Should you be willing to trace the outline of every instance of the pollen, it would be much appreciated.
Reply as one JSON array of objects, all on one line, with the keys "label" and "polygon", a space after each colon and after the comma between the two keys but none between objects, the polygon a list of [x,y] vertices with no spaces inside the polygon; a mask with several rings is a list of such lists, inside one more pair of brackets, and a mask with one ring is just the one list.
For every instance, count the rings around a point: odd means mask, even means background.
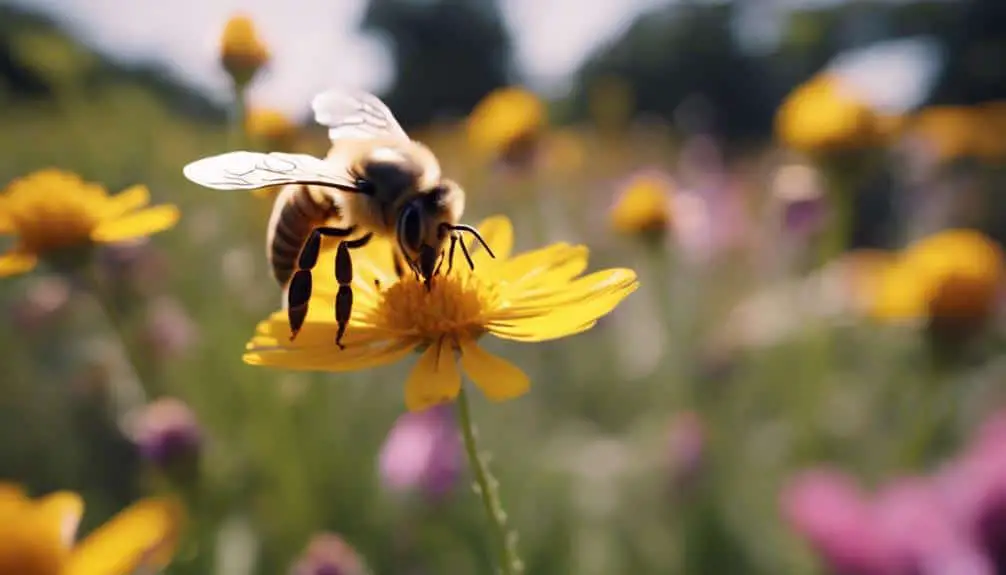
[{"label": "pollen", "polygon": [[430,341],[446,336],[455,337],[467,336],[476,337],[485,331],[485,314],[497,307],[500,299],[497,288],[469,273],[459,273],[434,277],[428,290],[424,283],[410,278],[395,283],[382,292],[381,301],[377,308],[380,318],[377,324],[398,332],[410,332]]}]

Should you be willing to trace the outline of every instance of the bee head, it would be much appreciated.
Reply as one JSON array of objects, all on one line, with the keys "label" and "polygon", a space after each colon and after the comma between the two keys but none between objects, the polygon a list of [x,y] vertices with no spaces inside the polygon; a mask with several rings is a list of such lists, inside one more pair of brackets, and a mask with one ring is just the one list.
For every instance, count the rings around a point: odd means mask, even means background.
[{"label": "bee head", "polygon": [[463,191],[453,182],[445,180],[426,193],[417,194],[404,203],[398,214],[396,229],[396,233],[400,249],[406,257],[417,265],[421,274],[426,278],[432,277],[445,240],[449,234],[449,226],[455,223],[460,216],[460,211],[463,207]]}]

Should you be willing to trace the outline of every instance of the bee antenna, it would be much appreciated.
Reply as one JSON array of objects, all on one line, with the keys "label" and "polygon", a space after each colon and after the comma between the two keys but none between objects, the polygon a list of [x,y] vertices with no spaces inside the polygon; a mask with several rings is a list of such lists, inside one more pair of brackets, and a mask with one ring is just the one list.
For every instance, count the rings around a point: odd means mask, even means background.
[{"label": "bee antenna", "polygon": [[448,227],[453,231],[467,232],[472,235],[481,245],[494,260],[496,257],[493,252],[477,229],[469,225],[463,224],[453,224]]}]

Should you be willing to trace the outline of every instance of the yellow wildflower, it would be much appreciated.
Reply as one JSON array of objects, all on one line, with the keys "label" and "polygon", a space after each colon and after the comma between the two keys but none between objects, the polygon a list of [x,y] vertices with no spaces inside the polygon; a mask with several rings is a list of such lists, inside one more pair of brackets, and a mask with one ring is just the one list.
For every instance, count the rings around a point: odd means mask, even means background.
[{"label": "yellow wildflower", "polygon": [[271,151],[290,151],[293,146],[298,134],[298,127],[284,114],[277,110],[265,108],[251,108],[245,118],[245,131],[252,140],[263,145]]},{"label": "yellow wildflower", "polygon": [[517,87],[509,87],[494,91],[488,95],[476,106],[467,119],[467,130],[470,141],[476,152],[484,156],[511,162],[525,162],[533,152],[536,143],[547,122],[547,115],[545,104],[533,93]]},{"label": "yellow wildflower", "polygon": [[830,152],[868,147],[879,142],[889,133],[897,129],[898,123],[892,120],[881,118],[864,103],[843,87],[839,80],[827,74],[820,74],[794,89],[778,110],[775,123],[776,136],[785,144],[794,149],[811,153]]},{"label": "yellow wildflower", "polygon": [[1002,250],[990,239],[976,230],[956,229],[941,232],[923,239],[910,246],[882,271],[874,287],[876,291],[872,305],[872,312],[875,317],[888,320],[944,320],[952,322],[982,320],[990,316],[994,310],[1004,279],[1004,266]]},{"label": "yellow wildflower", "polygon": [[235,15],[225,24],[220,43],[220,56],[223,67],[234,80],[235,84],[240,87],[247,85],[270,57],[268,48],[259,38],[252,19],[244,15]]},{"label": "yellow wildflower", "polygon": [[28,271],[35,267],[39,258],[56,254],[63,249],[99,243],[111,243],[140,238],[172,227],[179,219],[179,210],[172,205],[145,208],[150,199],[148,189],[141,185],[131,187],[115,196],[109,196],[106,190],[99,185],[86,182],[74,174],[54,169],[45,169],[30,174],[12,182],[0,197],[0,234],[17,235],[17,243],[11,251],[0,256],[0,277]]},{"label": "yellow wildflower", "polygon": [[0,573],[14,575],[127,575],[143,568],[161,569],[169,563],[178,541],[183,514],[178,502],[166,499],[148,499],[140,501],[123,511],[78,543],[73,543],[84,505],[77,493],[57,492],[38,499],[31,499],[17,486],[0,483]]},{"label": "yellow wildflower", "polygon": [[671,223],[672,216],[671,205],[671,195],[673,191],[673,183],[661,173],[648,171],[631,177],[621,190],[610,212],[610,219],[613,229],[617,232],[629,235],[652,234],[662,234]]},{"label": "yellow wildflower", "polygon": [[588,330],[638,286],[635,273],[628,269],[609,269],[578,278],[587,266],[588,248],[561,243],[511,257],[514,229],[506,217],[493,217],[478,226],[497,259],[478,249],[472,254],[476,269],[471,272],[460,257],[449,274],[436,276],[429,290],[409,272],[399,278],[394,271],[390,242],[375,239],[354,258],[354,310],[342,351],[335,344],[334,304],[337,290],[331,252],[320,260],[306,323],[294,342],[289,341],[290,330],[285,312],[276,312],[260,324],[244,355],[245,363],[293,369],[339,372],[369,368],[398,361],[413,351],[423,351],[405,384],[405,401],[410,410],[420,410],[455,399],[461,389],[461,369],[492,401],[519,397],[529,389],[529,379],[518,367],[480,348],[476,341],[487,332],[507,340],[534,342],[561,338]]},{"label": "yellow wildflower", "polygon": [[992,102],[971,107],[959,106],[934,106],[921,110],[910,123],[909,134],[929,144],[938,160],[948,162],[969,158],[993,162],[1006,160],[1006,139],[1002,138],[1006,130],[1006,102]]}]

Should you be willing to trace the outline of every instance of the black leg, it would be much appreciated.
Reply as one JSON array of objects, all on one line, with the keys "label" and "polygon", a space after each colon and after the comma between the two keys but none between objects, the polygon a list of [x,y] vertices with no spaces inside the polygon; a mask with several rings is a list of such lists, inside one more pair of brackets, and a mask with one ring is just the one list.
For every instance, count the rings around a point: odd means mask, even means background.
[{"label": "black leg", "polygon": [[460,243],[462,252],[466,259],[470,269],[474,270],[474,264],[467,246],[464,241]]},{"label": "black leg", "polygon": [[337,324],[337,334],[335,342],[340,349],[345,349],[342,340],[351,317],[353,302],[353,294],[352,290],[353,272],[350,250],[365,246],[372,238],[373,234],[369,233],[354,240],[344,240],[339,244],[336,255],[335,268],[335,274],[339,287],[337,294],[335,306],[335,313]]},{"label": "black leg", "polygon": [[448,263],[447,274],[451,273],[453,266],[453,259],[455,255],[455,249],[459,239],[457,235],[452,233],[450,237],[450,243],[448,255]]},{"label": "black leg", "polygon": [[311,271],[316,265],[320,251],[322,237],[345,237],[351,235],[356,228],[348,228],[318,227],[313,229],[301,250],[297,264],[298,269],[293,276],[287,290],[287,303],[288,319],[291,330],[290,341],[294,340],[302,327],[306,318],[313,285]]}]

